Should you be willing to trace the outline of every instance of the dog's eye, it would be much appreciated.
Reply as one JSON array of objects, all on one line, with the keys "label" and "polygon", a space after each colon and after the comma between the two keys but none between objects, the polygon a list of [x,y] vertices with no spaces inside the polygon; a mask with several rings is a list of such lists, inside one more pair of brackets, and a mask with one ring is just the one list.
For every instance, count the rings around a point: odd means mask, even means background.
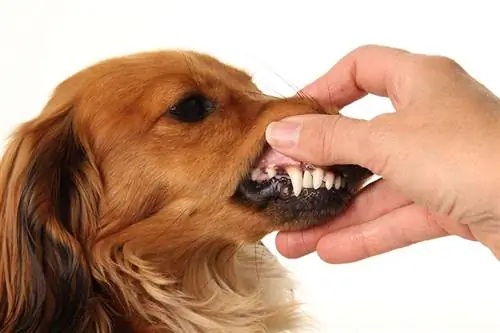
[{"label": "dog's eye", "polygon": [[168,114],[179,121],[191,123],[202,121],[206,117],[215,110],[215,103],[202,95],[197,94],[186,97],[178,102],[168,110]]}]

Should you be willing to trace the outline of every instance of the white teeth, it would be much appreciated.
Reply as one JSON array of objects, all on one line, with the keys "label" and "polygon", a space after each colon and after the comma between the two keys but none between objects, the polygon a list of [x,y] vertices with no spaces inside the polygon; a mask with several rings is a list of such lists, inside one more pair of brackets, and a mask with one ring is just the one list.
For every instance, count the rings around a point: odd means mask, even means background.
[{"label": "white teeth", "polygon": [[325,187],[329,190],[331,189],[334,183],[335,176],[334,175],[332,172],[326,172],[325,176],[324,177]]},{"label": "white teeth", "polygon": [[340,189],[341,183],[341,176],[336,176],[334,184],[336,190]]},{"label": "white teeth", "polygon": [[275,177],[277,175],[277,171],[274,168],[270,167],[266,169],[267,174],[269,178]]},{"label": "white teeth", "polygon": [[313,186],[313,176],[310,171],[306,170],[305,169],[303,176],[303,187],[306,188],[312,188]]},{"label": "white teeth", "polygon": [[[347,183],[345,177],[341,175],[336,175],[330,171],[325,171],[324,169],[317,167],[304,169],[300,166],[295,165],[284,168],[286,171],[291,181],[294,195],[298,197],[301,193],[303,188],[311,188],[318,189],[323,186],[323,182],[327,190],[331,190],[333,188],[336,190],[346,187]],[[274,165],[270,165],[263,169],[257,168],[252,171],[251,178],[254,181],[260,182],[265,181],[274,177],[283,177],[278,175],[278,170]]]},{"label": "white teeth", "polygon": [[258,180],[261,173],[260,169],[254,169],[251,174],[251,177],[252,181],[256,181]]},{"label": "white teeth", "polygon": [[295,195],[295,196],[299,196],[302,190],[302,182],[303,178],[302,176],[302,172],[300,168],[295,166],[290,166],[286,168],[286,171],[289,175],[290,179],[292,183],[293,191]]},{"label": "white teeth", "polygon": [[315,168],[312,173],[313,181],[313,188],[316,189],[320,188],[322,184],[324,176],[324,170],[320,168]]}]

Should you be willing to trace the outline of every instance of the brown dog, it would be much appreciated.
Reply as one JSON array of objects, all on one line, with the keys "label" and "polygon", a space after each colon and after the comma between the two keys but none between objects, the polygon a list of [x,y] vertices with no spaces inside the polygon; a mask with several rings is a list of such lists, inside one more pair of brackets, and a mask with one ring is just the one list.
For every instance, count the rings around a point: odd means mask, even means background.
[{"label": "brown dog", "polygon": [[290,291],[292,286],[285,271],[258,241],[270,231],[312,226],[340,213],[369,174],[367,170],[354,166],[340,166],[322,169],[287,158],[267,148],[264,137],[265,127],[269,122],[291,115],[328,112],[312,100],[303,96],[282,99],[262,94],[246,74],[205,55],[174,51],[145,53],[108,60],[81,71],[61,84],[39,116],[23,125],[13,135],[0,165],[0,332],[278,332],[296,327],[300,316]]}]

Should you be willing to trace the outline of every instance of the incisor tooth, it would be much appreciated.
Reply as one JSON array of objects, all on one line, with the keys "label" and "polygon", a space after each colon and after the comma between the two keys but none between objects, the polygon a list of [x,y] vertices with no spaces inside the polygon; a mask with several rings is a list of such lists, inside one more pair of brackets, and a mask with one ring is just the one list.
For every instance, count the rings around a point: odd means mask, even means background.
[{"label": "incisor tooth", "polygon": [[313,188],[316,189],[320,188],[322,184],[324,176],[324,170],[320,168],[315,168],[312,173],[313,181]]},{"label": "incisor tooth", "polygon": [[251,174],[251,180],[256,182],[259,177],[261,173],[260,169],[254,169]]},{"label": "incisor tooth", "polygon": [[302,190],[302,182],[303,178],[302,176],[302,172],[300,168],[294,166],[286,167],[286,171],[289,175],[292,183],[293,191],[295,195],[295,196],[299,196]]},{"label": "incisor tooth", "polygon": [[277,171],[273,168],[267,168],[266,171],[269,178],[275,177],[277,175]]},{"label": "incisor tooth", "polygon": [[341,176],[336,176],[334,184],[336,190],[340,189],[341,183]]},{"label": "incisor tooth", "polygon": [[313,177],[310,171],[306,170],[305,169],[303,176],[303,187],[306,188],[312,188],[313,186]]},{"label": "incisor tooth", "polygon": [[325,186],[329,191],[332,187],[334,182],[335,177],[333,173],[331,172],[326,172],[324,178]]}]

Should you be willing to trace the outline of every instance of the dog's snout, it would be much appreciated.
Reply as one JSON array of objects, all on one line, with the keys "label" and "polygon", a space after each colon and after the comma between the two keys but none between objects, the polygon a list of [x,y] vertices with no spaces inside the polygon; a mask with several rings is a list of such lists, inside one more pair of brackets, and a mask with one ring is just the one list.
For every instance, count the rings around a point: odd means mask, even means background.
[{"label": "dog's snout", "polygon": [[290,117],[302,115],[315,114],[325,114],[330,113],[318,103],[311,99],[299,96],[295,96],[293,97],[277,99],[269,101],[263,106],[262,111],[263,116],[267,118],[269,123],[274,121],[278,121]]}]

